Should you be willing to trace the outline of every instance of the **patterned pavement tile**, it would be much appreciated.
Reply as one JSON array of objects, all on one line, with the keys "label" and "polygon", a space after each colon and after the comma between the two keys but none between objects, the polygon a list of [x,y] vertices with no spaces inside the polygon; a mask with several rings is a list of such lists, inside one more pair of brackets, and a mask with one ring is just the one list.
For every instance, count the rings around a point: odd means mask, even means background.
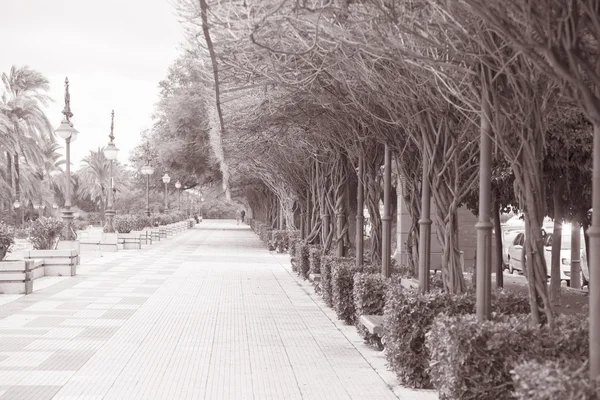
[{"label": "patterned pavement tile", "polygon": [[[399,398],[382,375],[366,358],[360,337],[348,335],[328,310],[323,308],[290,272],[288,256],[270,254],[247,227],[231,221],[205,221],[194,229],[138,250],[121,251],[96,260],[82,274],[39,292],[40,300],[27,300],[27,296],[13,301],[0,321],[0,399],[108,400],[187,399],[285,399],[362,399],[391,400]],[[434,399],[411,393],[401,395],[403,400]]]}]

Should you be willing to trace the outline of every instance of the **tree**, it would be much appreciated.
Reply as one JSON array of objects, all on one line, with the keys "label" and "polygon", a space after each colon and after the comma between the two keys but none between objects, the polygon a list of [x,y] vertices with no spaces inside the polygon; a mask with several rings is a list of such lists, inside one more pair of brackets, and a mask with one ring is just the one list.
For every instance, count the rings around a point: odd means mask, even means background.
[{"label": "tree", "polygon": [[7,175],[9,186],[13,186],[12,180],[13,168],[15,177],[14,186],[18,199],[20,195],[21,166],[20,168],[21,156],[27,163],[41,164],[41,156],[37,141],[45,135],[51,135],[53,131],[49,121],[42,109],[50,100],[46,93],[49,89],[49,82],[42,74],[27,67],[18,68],[13,66],[8,74],[2,73],[3,90],[2,99],[3,106],[2,111],[8,121],[4,144],[7,152],[12,158],[7,156]]},{"label": "tree", "polygon": [[[110,187],[110,162],[104,154],[104,148],[98,148],[98,151],[92,151],[82,161],[83,166],[76,172],[77,180],[77,196],[81,198],[89,198],[94,201],[102,214],[101,217],[103,222],[104,214],[108,202],[108,198]],[[113,188],[118,192],[123,192],[128,186],[128,174],[124,169],[117,161],[113,161],[112,175],[114,184]]]}]

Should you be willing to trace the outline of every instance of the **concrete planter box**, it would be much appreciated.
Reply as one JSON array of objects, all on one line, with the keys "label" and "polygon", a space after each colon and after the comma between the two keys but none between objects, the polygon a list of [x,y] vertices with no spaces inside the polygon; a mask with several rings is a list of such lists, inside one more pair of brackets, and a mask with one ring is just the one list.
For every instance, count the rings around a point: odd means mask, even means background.
[{"label": "concrete planter box", "polygon": [[116,233],[90,232],[87,237],[83,237],[79,240],[80,244],[80,251],[93,251],[116,252],[118,249],[118,234]]},{"label": "concrete planter box", "polygon": [[118,244],[121,248],[125,250],[130,249],[141,249],[141,244],[140,233],[138,230],[137,232],[123,233],[118,233]]},{"label": "concrete planter box", "polygon": [[162,238],[167,238],[167,227],[165,226],[160,226],[159,229],[159,237]]},{"label": "concrete planter box", "polygon": [[75,276],[78,257],[78,252],[74,249],[68,249],[60,250],[30,250],[23,253],[24,260],[39,259],[43,259],[43,275],[48,276]]},{"label": "concrete planter box", "polygon": [[0,262],[0,294],[28,294],[32,292],[33,288],[34,260],[4,260]]},{"label": "concrete planter box", "polygon": [[80,243],[79,241],[59,241],[57,247],[57,249],[61,250],[65,250],[72,249],[76,250],[78,255],[76,265],[80,265],[80,256],[81,252]]},{"label": "concrete planter box", "polygon": [[154,228],[150,230],[151,238],[152,242],[157,242],[161,240],[160,232],[159,228]]},{"label": "concrete planter box", "polygon": [[135,233],[139,235],[141,245],[151,245],[152,243],[152,239],[151,230],[149,229],[143,229],[145,230],[137,231],[133,231],[130,233]]}]

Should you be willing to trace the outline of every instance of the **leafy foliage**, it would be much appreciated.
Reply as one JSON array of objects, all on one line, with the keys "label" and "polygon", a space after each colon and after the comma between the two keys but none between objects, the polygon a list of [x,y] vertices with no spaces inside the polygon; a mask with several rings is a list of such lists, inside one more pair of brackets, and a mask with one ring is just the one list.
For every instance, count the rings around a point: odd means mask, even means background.
[{"label": "leafy foliage", "polygon": [[361,315],[383,315],[385,303],[385,296],[390,280],[378,273],[359,273],[354,274],[353,290],[353,294],[355,313],[355,325],[359,333],[368,341],[372,342],[374,339],[367,329],[358,321]]},{"label": "leafy foliage", "polygon": [[4,259],[11,246],[14,244],[14,229],[12,226],[8,225],[3,222],[0,222],[0,260]]},{"label": "leafy foliage", "polygon": [[57,243],[61,237],[64,228],[64,224],[62,220],[52,217],[41,217],[32,222],[29,228],[29,237],[34,249],[47,250],[56,248]]},{"label": "leafy foliage", "polygon": [[504,316],[492,321],[478,322],[474,315],[440,315],[432,324],[431,332],[427,339],[427,346],[431,355],[431,378],[442,399],[458,399],[473,400],[486,398],[510,399],[515,398],[513,391],[514,387],[510,372],[517,365],[527,360],[547,360],[572,359],[581,363],[587,358],[589,338],[587,321],[577,317],[561,317],[557,319],[557,331],[553,332],[547,326],[539,327],[527,323],[527,316]]},{"label": "leafy foliage", "polygon": [[309,255],[309,265],[310,273],[316,274],[320,274],[320,266],[321,258],[323,254],[322,248],[319,246],[315,246],[310,248]]},{"label": "leafy foliage", "polygon": [[532,361],[524,362],[516,366],[512,372],[515,389],[514,397],[519,400],[545,400],[564,399],[595,400],[600,398],[600,380],[591,380],[588,371],[588,364],[577,361]]},{"label": "leafy foliage", "polygon": [[415,290],[407,290],[398,284],[394,284],[389,287],[384,313],[384,336],[386,344],[386,358],[390,367],[396,374],[401,383],[416,388],[430,388],[432,385],[429,373],[429,352],[425,345],[425,337],[437,315],[443,313],[450,315],[466,314],[473,313],[475,308],[474,298],[470,295],[453,295],[436,290],[426,294],[421,294]]}]

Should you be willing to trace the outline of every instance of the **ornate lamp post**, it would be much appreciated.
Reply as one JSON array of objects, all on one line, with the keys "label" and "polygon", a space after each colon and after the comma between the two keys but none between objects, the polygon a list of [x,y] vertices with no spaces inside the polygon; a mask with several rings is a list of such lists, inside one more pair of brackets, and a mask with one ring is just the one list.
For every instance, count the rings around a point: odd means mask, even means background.
[{"label": "ornate lamp post", "polygon": [[13,207],[15,211],[16,215],[16,226],[20,226],[20,220],[18,211],[21,205],[19,200],[17,199],[16,199],[13,204]]},{"label": "ornate lamp post", "polygon": [[114,110],[112,110],[111,115],[111,128],[109,137],[110,141],[106,148],[104,150],[104,154],[110,162],[110,168],[109,177],[110,181],[108,197],[107,202],[107,208],[105,211],[105,215],[107,220],[105,230],[110,233],[114,232],[113,219],[117,212],[113,208],[114,199],[113,180],[113,162],[117,157],[118,153],[118,149],[113,142],[114,138]]},{"label": "ornate lamp post", "polygon": [[141,173],[145,175],[146,175],[146,191],[147,203],[146,214],[149,218],[151,214],[150,212],[149,197],[149,182],[150,174],[151,176],[154,172],[154,168],[150,165],[150,160],[149,145],[147,142],[147,154],[146,165],[144,165],[141,169]]},{"label": "ornate lamp post", "polygon": [[72,228],[73,218],[73,213],[71,210],[71,192],[70,159],[70,146],[71,142],[75,141],[78,135],[78,131],[74,128],[72,123],[70,120],[73,115],[70,108],[69,82],[67,77],[65,80],[65,106],[62,112],[64,116],[59,127],[54,131],[57,135],[65,140],[66,146],[66,165],[65,169],[66,175],[66,188],[64,209],[62,215],[65,225],[65,238],[68,242],[74,240],[74,233]]},{"label": "ornate lamp post", "polygon": [[180,190],[182,185],[181,184],[179,180],[176,181],[175,186],[178,191],[178,210],[181,211],[181,192]]},{"label": "ornate lamp post", "polygon": [[168,187],[167,189],[168,183],[169,183],[171,178],[170,177],[166,172],[165,174],[162,178],[162,180],[165,185],[165,208],[164,212],[167,213],[168,213]]}]

